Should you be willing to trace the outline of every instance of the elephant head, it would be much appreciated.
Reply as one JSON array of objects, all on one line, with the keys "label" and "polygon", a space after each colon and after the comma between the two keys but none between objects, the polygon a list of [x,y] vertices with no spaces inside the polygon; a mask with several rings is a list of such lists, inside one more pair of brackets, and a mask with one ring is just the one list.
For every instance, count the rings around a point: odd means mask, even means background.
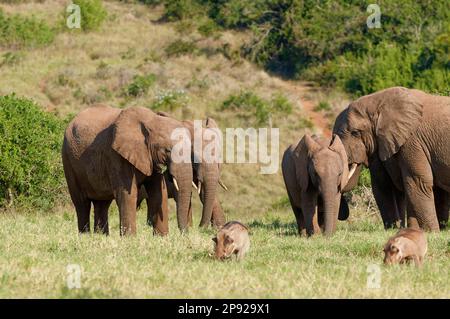
[{"label": "elephant head", "polygon": [[[112,148],[132,165],[141,173],[147,176],[161,173],[161,167],[167,166],[169,174],[178,190],[177,195],[177,216],[179,229],[183,231],[187,228],[188,222],[188,214],[191,196],[192,178],[192,166],[190,154],[191,147],[190,142],[191,139],[189,131],[185,129],[181,122],[171,118],[160,116],[148,109],[140,107],[134,107],[123,110],[114,123],[114,131],[113,135]],[[188,150],[187,160],[180,161],[180,158],[175,159],[174,153],[176,146],[181,153],[184,148]],[[179,137],[183,132],[187,136],[178,140],[174,139],[174,135]]]},{"label": "elephant head", "polygon": [[335,122],[333,132],[340,136],[348,155],[348,160],[351,165],[355,164],[368,166],[370,160],[373,156],[377,155],[381,161],[385,161],[397,153],[402,146],[408,139],[418,126],[421,120],[423,111],[423,106],[419,100],[407,89],[402,87],[393,87],[360,98],[351,103],[345,110],[340,113]]},{"label": "elephant head", "polygon": [[202,121],[202,126],[197,128],[193,127],[193,123],[190,121],[186,124],[196,137],[201,137],[201,147],[193,149],[194,169],[194,174],[195,184],[197,184],[200,199],[203,204],[202,217],[200,223],[200,227],[207,227],[211,222],[212,213],[217,194],[217,189],[218,185],[222,186],[226,191],[227,189],[220,179],[220,174],[221,166],[219,154],[221,145],[217,139],[220,137],[217,130],[219,129],[217,124],[212,118],[208,118]]},{"label": "elephant head", "polygon": [[323,230],[326,235],[332,234],[335,230],[337,220],[340,212],[341,192],[345,187],[350,177],[348,168],[347,155],[340,139],[338,135],[334,135],[330,142],[325,144],[323,140],[316,138],[306,134],[295,150],[296,161],[296,177],[300,184],[302,190],[314,189],[318,190],[323,207]]},{"label": "elephant head", "polygon": [[[201,121],[201,126],[194,121],[182,121],[183,125],[188,129],[192,138],[192,150],[193,176],[193,181],[196,186],[201,201],[203,205],[202,216],[200,226],[207,227],[211,222],[211,218],[215,202],[217,205],[216,197],[218,184],[227,191],[228,189],[220,179],[221,164],[219,155],[221,144],[218,140],[220,136],[218,133],[219,128],[217,124],[213,119],[208,117],[206,120]],[[219,207],[218,216],[218,222],[224,222],[223,213]],[[156,114],[161,116],[171,118],[170,114],[161,111]]]}]

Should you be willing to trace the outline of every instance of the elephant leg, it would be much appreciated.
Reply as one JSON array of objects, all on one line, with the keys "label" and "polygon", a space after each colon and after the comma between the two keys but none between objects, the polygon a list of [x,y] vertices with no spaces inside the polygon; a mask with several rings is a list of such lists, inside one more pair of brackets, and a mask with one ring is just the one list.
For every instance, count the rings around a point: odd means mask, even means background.
[{"label": "elephant leg", "polygon": [[288,194],[289,200],[291,204],[291,206],[295,216],[298,228],[298,234],[301,236],[306,236],[306,231],[304,221],[304,217],[302,211],[300,207],[296,205],[293,199],[289,193]]},{"label": "elephant leg", "polygon": [[187,216],[188,222],[188,227],[192,227],[193,223],[193,219],[192,204],[192,199],[189,204],[188,217]]},{"label": "elephant leg", "polygon": [[89,199],[85,199],[81,200],[82,199],[78,200],[74,203],[76,209],[78,226],[79,233],[89,233],[90,231],[90,216],[91,202]]},{"label": "elephant leg", "polygon": [[214,227],[220,227],[224,225],[226,221],[226,219],[222,208],[217,198],[214,201],[212,213],[211,225]]},{"label": "elephant leg", "polygon": [[433,190],[433,178],[431,168],[429,165],[425,165],[422,163],[428,163],[424,154],[422,159],[419,153],[417,160],[419,164],[410,163],[409,161],[403,161],[407,164],[402,168],[402,173],[404,184],[404,188],[406,196],[407,204],[408,227],[419,227],[426,230],[439,231],[439,223],[436,215],[436,211]]},{"label": "elephant leg", "polygon": [[131,235],[135,235],[136,231],[136,208],[138,188],[136,184],[133,180],[128,187],[121,187],[115,191],[115,198],[119,209],[120,221],[120,236]]},{"label": "elephant leg", "polygon": [[301,206],[304,218],[304,220],[307,236],[311,236],[315,234],[319,234],[321,232],[318,224],[317,211],[317,200],[318,196],[317,192],[308,191],[310,192],[303,192],[301,198],[302,198],[302,202]]},{"label": "elephant leg", "polygon": [[450,195],[444,190],[440,188],[436,187],[434,189],[434,196],[436,211],[440,229],[445,229],[448,223],[450,206]]},{"label": "elephant leg", "polygon": [[94,232],[108,235],[109,233],[108,216],[108,210],[112,201],[113,200],[106,200],[102,201],[93,201],[94,211]]},{"label": "elephant leg", "polygon": [[398,220],[399,216],[397,209],[398,209],[395,196],[396,189],[389,176],[387,172],[378,159],[376,159],[370,162],[369,169],[371,177],[371,184],[373,193],[382,218],[385,229],[391,228],[395,228]]},{"label": "elephant leg", "polygon": [[323,205],[323,201],[321,197],[321,196],[318,197],[317,210],[317,221],[320,228],[322,231],[324,228],[324,213],[325,211]]},{"label": "elephant leg", "polygon": [[163,236],[168,234],[169,230],[168,219],[168,197],[166,183],[163,174],[154,174],[145,185],[148,194],[147,205],[148,212],[147,216],[147,220],[153,227],[153,231],[154,235],[159,235]]},{"label": "elephant leg", "polygon": [[75,175],[65,154],[63,153],[62,159],[64,164],[64,171],[67,182],[68,187],[71,198],[76,210],[77,218],[78,229],[79,233],[86,233],[90,232],[90,215],[91,201],[83,195],[82,191],[78,185]]},{"label": "elephant leg", "polygon": [[402,193],[404,192],[397,191],[396,194],[396,200],[398,215],[398,217],[400,221],[400,227],[402,228],[406,227],[406,199],[404,194]]}]

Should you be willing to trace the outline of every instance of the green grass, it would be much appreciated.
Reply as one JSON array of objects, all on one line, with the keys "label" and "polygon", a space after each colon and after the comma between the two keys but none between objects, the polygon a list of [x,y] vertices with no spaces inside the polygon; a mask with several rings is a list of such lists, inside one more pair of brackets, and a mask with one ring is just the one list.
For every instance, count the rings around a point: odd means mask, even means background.
[{"label": "green grass", "polygon": [[[162,298],[306,298],[324,297],[413,298],[449,298],[450,272],[448,265],[450,250],[447,232],[429,235],[429,251],[423,268],[418,270],[412,266],[382,267],[382,245],[393,232],[385,232],[380,224],[367,221],[348,223],[339,223],[339,229],[333,238],[314,237],[309,239],[297,237],[292,214],[287,212],[268,214],[245,220],[251,227],[251,250],[242,262],[231,261],[219,262],[209,256],[213,249],[212,230],[202,231],[195,226],[187,236],[180,235],[176,229],[175,217],[171,216],[171,234],[166,238],[153,237],[150,229],[145,224],[145,211],[139,211],[138,235],[133,238],[119,238],[118,217],[115,207],[110,215],[111,233],[109,237],[95,234],[89,235],[77,235],[75,213],[68,209],[56,214],[0,215],[0,237],[9,239],[0,241],[0,298],[26,297],[71,298],[137,297]],[[67,264],[79,264],[82,268],[81,289],[67,289]],[[371,263],[381,266],[381,288],[377,289],[367,289],[367,268]]]}]

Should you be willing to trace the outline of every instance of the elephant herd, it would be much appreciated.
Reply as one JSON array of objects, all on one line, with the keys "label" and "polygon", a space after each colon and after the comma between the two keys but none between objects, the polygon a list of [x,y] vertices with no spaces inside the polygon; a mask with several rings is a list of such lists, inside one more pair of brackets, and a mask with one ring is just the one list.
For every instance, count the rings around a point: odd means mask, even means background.
[{"label": "elephant herd", "polygon": [[[428,94],[421,91],[399,87],[394,87],[358,98],[339,114],[335,122],[331,139],[307,135],[286,150],[282,160],[282,171],[289,199],[297,221],[299,233],[309,235],[318,233],[331,234],[335,231],[337,221],[348,218],[349,209],[342,193],[349,191],[356,185],[363,165],[369,168],[373,193],[385,227],[405,226],[436,232],[447,225],[450,206],[450,98]],[[122,110],[103,105],[97,105],[82,111],[69,124],[65,133],[62,154],[64,170],[71,198],[76,209],[79,232],[90,232],[90,209],[94,206],[94,231],[108,234],[108,208],[114,199],[119,207],[120,235],[131,235],[136,233],[136,209],[142,200],[147,199],[149,225],[153,225],[154,233],[164,235],[168,233],[168,198],[175,198],[178,226],[183,233],[192,223],[191,197],[193,188],[198,193],[203,204],[200,226],[222,226],[226,220],[217,197],[217,186],[227,187],[220,181],[221,163],[204,161],[176,162],[171,159],[171,152],[176,142],[170,136],[175,128],[185,128],[192,139],[195,129],[192,121],[180,121],[163,112],[157,113],[145,108],[133,107]],[[202,128],[217,128],[215,121],[209,118],[203,121]],[[192,146],[191,159],[201,156]]]}]

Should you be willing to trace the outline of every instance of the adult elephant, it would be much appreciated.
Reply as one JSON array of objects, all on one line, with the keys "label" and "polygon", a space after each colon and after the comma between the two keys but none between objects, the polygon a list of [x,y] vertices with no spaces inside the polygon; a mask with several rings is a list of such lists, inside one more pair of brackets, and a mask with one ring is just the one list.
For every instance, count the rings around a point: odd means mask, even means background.
[{"label": "adult elephant", "polygon": [[[374,195],[386,228],[394,226],[401,213],[403,203],[406,203],[408,226],[437,231],[448,222],[448,198],[450,190],[450,140],[448,134],[450,130],[450,97],[431,95],[421,91],[398,87],[393,87],[360,98],[353,102],[337,117],[333,131],[340,136],[348,155],[349,164],[365,165],[369,167]],[[434,194],[439,195],[436,200]]]},{"label": "adult elephant", "polygon": [[[188,213],[191,195],[192,181],[192,162],[172,160],[172,148],[176,145],[180,145],[180,141],[171,139],[172,133],[177,129],[186,130],[181,122],[174,119],[160,116],[146,108],[134,107],[122,110],[103,105],[97,105],[81,112],[70,122],[65,133],[62,154],[64,170],[70,194],[77,213],[79,232],[90,232],[90,206],[94,206],[95,231],[108,233],[108,209],[113,199],[118,203],[120,217],[120,235],[131,235],[136,233],[136,204],[139,187],[143,184],[147,189],[153,184],[164,184],[164,178],[160,168],[166,165],[171,177],[178,187],[177,200],[177,215],[179,230],[184,231],[188,225]],[[158,212],[159,224],[166,227],[168,212],[166,187],[161,187],[160,193],[151,195],[158,198]],[[182,143],[191,143],[189,137]],[[163,235],[166,229],[160,231]]]},{"label": "adult elephant", "polygon": [[[198,151],[194,149],[195,141],[191,141],[192,148],[193,180],[194,186],[197,190],[201,201],[203,205],[202,216],[200,223],[200,227],[206,227],[211,224],[217,227],[223,226],[225,222],[225,216],[217,197],[217,189],[218,185],[222,186],[226,191],[228,189],[220,179],[221,164],[217,161],[211,162],[203,158],[203,154],[212,142],[211,139],[215,132],[211,130],[211,134],[206,133],[208,129],[214,130],[218,129],[217,123],[211,118],[207,118],[206,120],[200,121],[196,127],[193,121],[182,121],[183,126],[190,132],[191,137],[197,136],[202,141],[202,146]],[[177,195],[178,191],[168,174],[165,174],[165,182],[167,189],[168,198],[173,198],[177,201]],[[149,198],[145,190],[142,187],[138,201],[138,206],[145,197],[148,207],[159,207],[154,204],[155,198],[151,196],[152,191],[150,189]],[[149,209],[148,222],[154,224],[153,220],[154,216],[153,209]],[[188,217],[188,221],[191,226],[192,223],[192,210],[190,207]],[[158,115],[170,117],[168,113],[158,111]],[[154,191],[159,192],[156,188]],[[196,161],[194,159],[202,159]],[[156,187],[161,186],[157,184]]]}]

